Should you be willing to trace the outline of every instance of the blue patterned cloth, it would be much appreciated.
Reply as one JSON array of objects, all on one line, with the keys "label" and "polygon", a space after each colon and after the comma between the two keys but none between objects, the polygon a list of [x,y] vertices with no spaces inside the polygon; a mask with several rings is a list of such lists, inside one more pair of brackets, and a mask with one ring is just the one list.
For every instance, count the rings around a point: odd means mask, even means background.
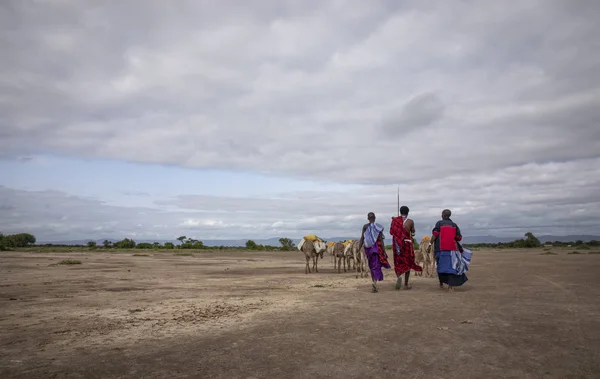
[{"label": "blue patterned cloth", "polygon": [[464,248],[462,253],[457,250],[447,250],[434,253],[438,265],[437,269],[438,273],[457,275],[461,275],[467,272],[470,266],[472,255],[471,250]]},{"label": "blue patterned cloth", "polygon": [[472,256],[472,251],[463,247],[463,254],[459,251],[452,251],[451,262],[452,267],[456,272],[457,275],[461,275],[467,272],[469,268]]},{"label": "blue patterned cloth", "polygon": [[[377,223],[370,223],[365,231],[364,236],[364,245],[367,249],[375,245],[379,236],[379,232],[383,232],[384,229],[382,225]],[[384,234],[383,236],[382,234],[383,238],[385,238]]]}]

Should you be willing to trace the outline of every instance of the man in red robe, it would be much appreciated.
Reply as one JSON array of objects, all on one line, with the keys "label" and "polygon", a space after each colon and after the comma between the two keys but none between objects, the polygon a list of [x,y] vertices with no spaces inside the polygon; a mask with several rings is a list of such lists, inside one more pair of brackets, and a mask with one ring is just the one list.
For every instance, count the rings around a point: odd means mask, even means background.
[{"label": "man in red robe", "polygon": [[396,289],[400,289],[402,285],[402,274],[404,274],[405,290],[409,290],[413,287],[409,285],[410,269],[414,270],[418,272],[422,272],[422,267],[415,263],[415,256],[413,244],[413,236],[415,232],[414,225],[414,221],[408,218],[409,208],[403,205],[400,209],[401,216],[397,217],[392,217],[392,223],[390,229],[390,233],[393,237],[392,244],[394,255],[394,269],[397,276]]}]

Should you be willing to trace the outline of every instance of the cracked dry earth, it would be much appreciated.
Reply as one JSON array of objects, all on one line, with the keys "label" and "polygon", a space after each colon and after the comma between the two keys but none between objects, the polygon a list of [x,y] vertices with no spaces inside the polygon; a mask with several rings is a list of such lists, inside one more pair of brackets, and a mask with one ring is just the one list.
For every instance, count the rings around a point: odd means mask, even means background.
[{"label": "cracked dry earth", "polygon": [[[556,255],[541,255],[542,250],[475,251],[468,283],[453,294],[438,290],[435,279],[414,278],[412,291],[394,291],[393,271],[384,270],[385,280],[379,293],[371,294],[369,280],[350,273],[336,274],[328,256],[320,263],[320,272],[305,275],[301,252],[199,252],[187,257],[164,251],[151,251],[148,256],[134,256],[132,251],[112,252],[51,253],[42,251],[0,252],[0,378],[361,378],[377,376],[383,378],[596,378],[600,377],[600,255],[571,255],[557,249]],[[81,260],[81,265],[56,265],[64,259]]]}]

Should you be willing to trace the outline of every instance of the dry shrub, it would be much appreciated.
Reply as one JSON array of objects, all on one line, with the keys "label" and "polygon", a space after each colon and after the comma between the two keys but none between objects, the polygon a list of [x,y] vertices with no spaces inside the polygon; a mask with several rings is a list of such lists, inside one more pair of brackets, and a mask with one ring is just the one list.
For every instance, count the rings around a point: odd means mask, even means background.
[{"label": "dry shrub", "polygon": [[71,265],[82,264],[82,262],[78,260],[67,259],[69,260],[64,260],[57,263],[59,265]]}]

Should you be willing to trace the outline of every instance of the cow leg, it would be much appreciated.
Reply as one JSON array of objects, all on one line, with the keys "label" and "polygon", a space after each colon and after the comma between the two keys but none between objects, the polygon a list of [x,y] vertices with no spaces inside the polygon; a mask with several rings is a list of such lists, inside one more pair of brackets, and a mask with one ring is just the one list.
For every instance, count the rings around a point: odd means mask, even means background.
[{"label": "cow leg", "polygon": [[310,266],[309,268],[310,263],[308,262],[310,262],[310,258],[309,256],[305,256],[306,260],[305,274],[308,274],[310,271]]}]

